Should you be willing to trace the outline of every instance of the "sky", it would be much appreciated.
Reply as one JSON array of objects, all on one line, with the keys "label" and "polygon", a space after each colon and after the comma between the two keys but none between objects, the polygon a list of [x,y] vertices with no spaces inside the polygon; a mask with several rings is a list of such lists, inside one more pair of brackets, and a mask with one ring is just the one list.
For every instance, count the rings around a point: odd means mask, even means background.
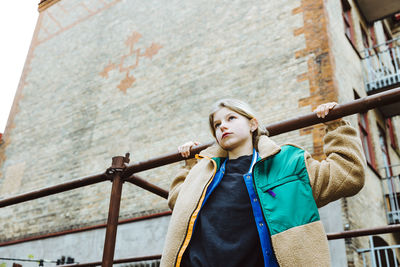
[{"label": "sky", "polygon": [[0,96],[0,133],[4,133],[9,114],[19,82],[28,52],[39,13],[37,10],[39,0],[12,0],[10,1],[3,1],[0,10],[0,31],[2,38],[0,45],[0,73],[1,77]]}]

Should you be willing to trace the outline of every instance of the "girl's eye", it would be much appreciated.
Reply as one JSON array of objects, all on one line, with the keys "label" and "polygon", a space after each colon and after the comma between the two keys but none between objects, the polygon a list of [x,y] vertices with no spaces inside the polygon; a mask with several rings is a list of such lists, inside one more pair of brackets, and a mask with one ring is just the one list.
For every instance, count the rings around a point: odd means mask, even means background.
[{"label": "girl's eye", "polygon": [[220,123],[216,123],[214,126],[215,129],[219,127],[220,125]]},{"label": "girl's eye", "polygon": [[234,116],[229,116],[229,118],[227,119],[231,120],[237,118]]}]

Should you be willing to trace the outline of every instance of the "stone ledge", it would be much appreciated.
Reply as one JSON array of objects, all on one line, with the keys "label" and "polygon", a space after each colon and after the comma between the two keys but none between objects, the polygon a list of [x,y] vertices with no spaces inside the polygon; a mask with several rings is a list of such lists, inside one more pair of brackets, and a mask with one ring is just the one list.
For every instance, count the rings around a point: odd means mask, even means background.
[{"label": "stone ledge", "polygon": [[45,10],[51,6],[61,0],[41,0],[38,5],[38,11],[41,12]]}]

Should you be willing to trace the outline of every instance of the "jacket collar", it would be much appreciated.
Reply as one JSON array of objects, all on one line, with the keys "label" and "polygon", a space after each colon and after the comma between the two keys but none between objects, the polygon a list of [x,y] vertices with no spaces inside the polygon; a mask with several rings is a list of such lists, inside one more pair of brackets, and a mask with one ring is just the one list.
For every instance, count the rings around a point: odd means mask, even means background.
[{"label": "jacket collar", "polygon": [[[281,148],[273,141],[268,136],[264,135],[262,135],[259,140],[258,147],[258,149],[259,155],[262,159],[276,154],[280,152]],[[212,158],[213,157],[227,157],[228,155],[227,151],[222,148],[217,144],[215,144],[200,152],[198,155]]]},{"label": "jacket collar", "polygon": [[265,135],[261,135],[258,144],[258,151],[261,158],[263,159],[276,154],[280,152],[281,148],[271,139],[267,136]]}]

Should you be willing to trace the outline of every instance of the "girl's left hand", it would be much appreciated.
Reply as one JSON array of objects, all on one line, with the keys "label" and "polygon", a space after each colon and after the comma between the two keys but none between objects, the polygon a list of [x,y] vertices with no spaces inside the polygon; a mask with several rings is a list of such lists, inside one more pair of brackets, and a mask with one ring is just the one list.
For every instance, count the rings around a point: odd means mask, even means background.
[{"label": "girl's left hand", "polygon": [[328,114],[330,110],[334,108],[337,104],[336,102],[327,102],[329,103],[325,103],[318,106],[313,112],[316,112],[318,117],[321,118],[325,118],[327,114]]}]

